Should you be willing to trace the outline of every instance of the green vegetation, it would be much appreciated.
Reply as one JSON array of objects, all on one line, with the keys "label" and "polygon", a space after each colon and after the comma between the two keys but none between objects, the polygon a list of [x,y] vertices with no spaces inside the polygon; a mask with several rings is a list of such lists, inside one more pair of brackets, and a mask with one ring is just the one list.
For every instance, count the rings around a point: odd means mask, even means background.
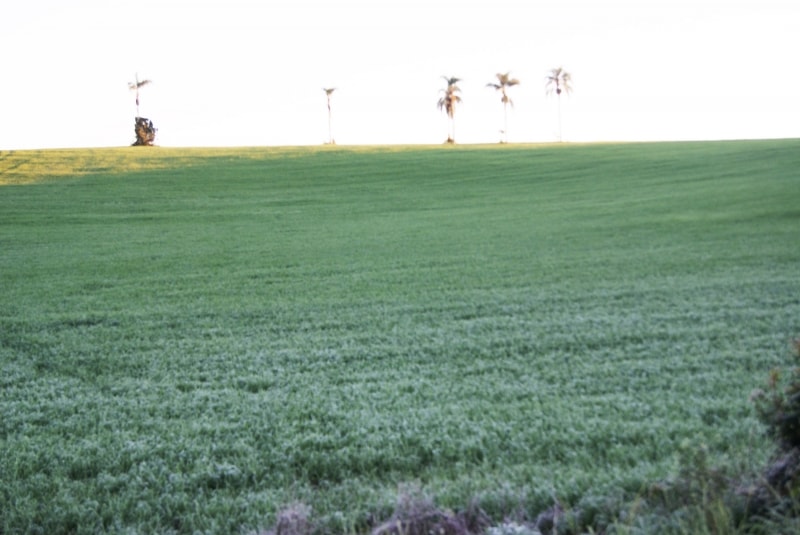
[{"label": "green vegetation", "polygon": [[25,151],[0,153],[0,486],[0,533],[190,532],[249,533],[274,526],[285,510],[327,532],[364,532],[395,515],[399,489],[418,488],[443,508],[462,509],[472,502],[497,523],[508,517],[531,519],[557,501],[565,510],[582,511],[586,525],[639,532],[636,505],[609,517],[610,504],[639,503],[657,481],[668,481],[694,466],[724,466],[739,474],[761,470],[773,448],[747,397],[771,369],[792,362],[786,342],[799,331],[800,140],[750,142],[464,147],[194,149]]}]

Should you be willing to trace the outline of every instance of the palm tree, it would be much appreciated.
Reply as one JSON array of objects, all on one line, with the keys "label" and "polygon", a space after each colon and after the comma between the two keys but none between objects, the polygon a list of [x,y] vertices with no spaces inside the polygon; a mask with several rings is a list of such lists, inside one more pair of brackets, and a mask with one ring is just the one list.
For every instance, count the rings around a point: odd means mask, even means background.
[{"label": "palm tree", "polygon": [[455,133],[454,116],[456,104],[462,101],[461,97],[456,93],[460,92],[460,88],[456,85],[461,79],[454,77],[443,76],[447,83],[447,88],[440,91],[444,94],[439,100],[437,105],[440,110],[444,110],[449,118],[450,128],[448,135],[447,143],[455,143]]},{"label": "palm tree", "polygon": [[505,142],[508,143],[507,111],[508,104],[513,105],[513,101],[508,96],[506,89],[513,86],[517,85],[521,82],[517,79],[510,77],[510,72],[505,73],[497,73],[496,75],[498,82],[494,82],[487,84],[487,87],[491,87],[501,92],[502,95],[501,100],[504,106],[504,128],[503,133],[505,137]]},{"label": "palm tree", "polygon": [[141,82],[138,78],[138,72],[136,75],[135,82],[129,84],[129,89],[134,90],[136,95],[136,115],[137,119],[140,116],[139,111],[139,89],[144,86],[152,83],[150,79],[141,80]]},{"label": "palm tree", "polygon": [[551,70],[546,77],[546,91],[548,95],[556,93],[558,102],[558,142],[562,141],[561,114],[561,104],[560,99],[562,92],[569,94],[572,92],[571,81],[571,77],[570,73],[564,70],[562,66]]},{"label": "palm tree", "polygon": [[329,144],[336,144],[332,135],[331,118],[331,99],[332,95],[336,88],[323,88],[323,90],[326,94],[327,101],[328,115],[329,142]]}]

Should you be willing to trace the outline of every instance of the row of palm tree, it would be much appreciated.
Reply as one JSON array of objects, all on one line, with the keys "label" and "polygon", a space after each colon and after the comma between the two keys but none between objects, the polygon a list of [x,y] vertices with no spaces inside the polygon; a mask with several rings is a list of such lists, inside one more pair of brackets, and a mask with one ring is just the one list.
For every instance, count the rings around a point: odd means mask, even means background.
[{"label": "row of palm tree", "polygon": [[[438,108],[447,114],[449,122],[449,130],[447,143],[455,143],[455,132],[454,117],[456,104],[461,102],[461,97],[457,94],[461,91],[456,84],[462,80],[458,78],[443,76],[447,83],[446,88],[442,90],[443,95],[438,102]],[[558,141],[562,140],[561,127],[561,107],[560,98],[562,93],[571,93],[571,75],[561,67],[552,69],[545,78],[547,95],[556,93],[558,100]],[[508,93],[508,88],[521,84],[519,80],[511,77],[511,72],[496,74],[497,81],[490,82],[486,85],[500,92],[504,111],[503,142],[508,143],[508,106],[514,104]]]},{"label": "row of palm tree", "polygon": [[[456,105],[462,102],[458,85],[461,79],[456,77],[442,76],[447,84],[442,96],[437,103],[438,108],[446,113],[448,120],[448,134],[447,143],[455,143],[455,113]],[[547,95],[555,93],[558,99],[558,140],[561,141],[561,105],[560,98],[562,93],[571,93],[571,75],[561,67],[552,69],[545,78]],[[513,106],[513,100],[509,97],[507,89],[520,84],[519,80],[511,77],[510,72],[496,74],[497,81],[488,83],[487,87],[493,88],[501,93],[501,100],[504,110],[503,142],[508,143],[508,105]],[[336,88],[323,88],[327,99],[328,121],[328,144],[335,144],[332,129],[332,112],[331,99]],[[136,116],[139,117],[139,88],[152,83],[150,79],[138,80],[138,72],[134,82],[129,83],[129,88],[135,92]]]}]

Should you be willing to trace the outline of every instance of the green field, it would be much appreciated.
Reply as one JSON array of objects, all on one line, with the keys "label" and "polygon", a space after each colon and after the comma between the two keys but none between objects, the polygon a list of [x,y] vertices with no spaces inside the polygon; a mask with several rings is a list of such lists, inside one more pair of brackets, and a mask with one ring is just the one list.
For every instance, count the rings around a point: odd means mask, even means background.
[{"label": "green field", "polygon": [[533,516],[557,500],[569,507],[584,507],[598,496],[634,496],[648,484],[675,475],[680,449],[705,445],[714,462],[746,471],[763,462],[771,450],[747,397],[773,367],[791,361],[786,341],[800,332],[800,140],[728,142],[519,146],[195,149],[137,148],[0,152],[0,533],[253,533],[274,525],[278,511],[297,501],[309,505],[321,530],[333,533],[365,531],[392,513],[399,487],[416,485],[443,507],[458,509],[474,500],[497,521],[521,510]]}]

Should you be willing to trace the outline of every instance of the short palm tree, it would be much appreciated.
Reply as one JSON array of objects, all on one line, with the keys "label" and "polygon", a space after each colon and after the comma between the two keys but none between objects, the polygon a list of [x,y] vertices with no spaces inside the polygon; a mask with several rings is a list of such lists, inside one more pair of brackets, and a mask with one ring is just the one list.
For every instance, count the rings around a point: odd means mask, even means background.
[{"label": "short palm tree", "polygon": [[507,88],[517,85],[521,82],[517,79],[510,77],[510,72],[505,73],[497,73],[496,76],[498,81],[487,84],[487,87],[491,87],[501,92],[501,101],[504,106],[504,128],[503,132],[506,144],[508,141],[507,110],[509,104],[513,106],[513,102],[507,94]]},{"label": "short palm tree", "polygon": [[152,83],[151,80],[146,79],[140,81],[138,78],[138,72],[136,75],[135,82],[129,83],[129,89],[134,90],[136,97],[135,104],[136,102],[136,115],[137,119],[140,116],[139,111],[139,106],[140,102],[139,97],[139,89],[144,86]]},{"label": "short palm tree", "polygon": [[564,70],[562,66],[551,70],[546,77],[546,89],[548,96],[554,93],[557,95],[558,107],[558,141],[562,141],[561,108],[560,98],[562,93],[570,94],[572,92],[571,81],[571,77],[570,73]]},{"label": "short palm tree", "polygon": [[443,76],[447,83],[447,88],[440,91],[444,94],[439,100],[437,105],[440,110],[444,110],[448,116],[450,129],[448,135],[447,143],[455,143],[455,131],[454,116],[456,104],[462,101],[461,97],[458,95],[460,88],[456,85],[461,79],[454,77]]},{"label": "short palm tree", "polygon": [[329,144],[336,144],[332,135],[332,120],[331,103],[331,99],[332,95],[336,88],[323,88],[323,90],[326,94],[327,101],[328,117],[329,142]]}]

